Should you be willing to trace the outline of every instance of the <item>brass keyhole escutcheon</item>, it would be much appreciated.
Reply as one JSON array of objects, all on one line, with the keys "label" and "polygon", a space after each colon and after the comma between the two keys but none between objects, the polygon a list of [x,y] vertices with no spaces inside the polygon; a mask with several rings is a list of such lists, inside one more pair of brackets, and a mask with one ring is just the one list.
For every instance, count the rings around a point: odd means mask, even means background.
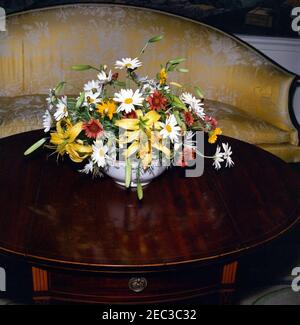
[{"label": "brass keyhole escutcheon", "polygon": [[134,277],[129,280],[129,289],[134,292],[137,293],[139,293],[145,290],[148,284],[146,279],[143,277]]}]

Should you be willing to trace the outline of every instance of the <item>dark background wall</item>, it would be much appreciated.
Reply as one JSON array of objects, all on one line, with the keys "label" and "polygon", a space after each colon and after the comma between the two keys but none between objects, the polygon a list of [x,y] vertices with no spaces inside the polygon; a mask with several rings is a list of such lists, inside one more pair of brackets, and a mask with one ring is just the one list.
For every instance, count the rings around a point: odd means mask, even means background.
[{"label": "dark background wall", "polygon": [[[202,21],[232,33],[273,36],[292,37],[298,37],[299,35],[291,30],[291,24],[292,19],[290,14],[293,7],[300,6],[300,0],[109,0],[38,0],[0,0],[0,6],[4,8],[8,14],[20,11],[62,4],[87,3],[107,3],[124,4],[151,8],[166,11]],[[258,7],[263,8],[263,11],[258,12]]]}]

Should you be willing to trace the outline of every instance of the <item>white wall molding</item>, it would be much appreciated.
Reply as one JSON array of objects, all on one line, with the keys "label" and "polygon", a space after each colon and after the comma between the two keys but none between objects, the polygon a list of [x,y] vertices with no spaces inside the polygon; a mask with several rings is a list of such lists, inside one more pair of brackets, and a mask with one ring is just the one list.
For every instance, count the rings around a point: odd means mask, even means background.
[{"label": "white wall molding", "polygon": [[300,42],[300,38],[289,38],[271,37],[253,36],[236,34],[236,36],[247,42],[252,45],[253,44],[257,45],[258,46],[262,46],[265,48],[275,49],[279,47],[281,49],[293,49],[298,52],[300,52],[300,48],[299,46]]}]

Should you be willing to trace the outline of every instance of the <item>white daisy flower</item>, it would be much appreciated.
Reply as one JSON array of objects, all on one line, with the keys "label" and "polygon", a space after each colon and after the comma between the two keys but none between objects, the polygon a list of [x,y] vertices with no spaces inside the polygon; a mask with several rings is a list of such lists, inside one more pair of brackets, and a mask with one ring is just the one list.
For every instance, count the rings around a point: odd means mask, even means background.
[{"label": "white daisy flower", "polygon": [[137,76],[137,81],[143,84],[147,83],[149,80],[148,76],[142,77]]},{"label": "white daisy flower", "polygon": [[142,106],[144,99],[141,94],[139,90],[135,90],[134,94],[132,89],[121,89],[119,93],[115,93],[115,97],[113,100],[116,102],[121,103],[118,109],[118,112],[125,111],[126,113],[130,113],[130,112],[135,110],[135,106]]},{"label": "white daisy flower", "polygon": [[53,122],[52,117],[49,111],[50,110],[46,110],[44,115],[43,116],[43,122],[44,132],[47,133],[49,132],[52,126]]},{"label": "white daisy flower", "polygon": [[178,150],[183,148],[196,149],[196,141],[193,140],[195,133],[191,131],[186,131],[184,135],[184,137],[182,137],[183,141],[178,141],[178,142],[174,144],[174,147],[175,151],[179,151]]},{"label": "white daisy flower", "polygon": [[97,93],[91,92],[86,92],[85,94],[85,98],[84,105],[87,106],[91,105],[92,104],[97,104],[101,102],[101,98],[99,98],[101,94],[100,92],[95,92]]},{"label": "white daisy flower", "polygon": [[224,161],[223,156],[224,158],[224,153],[221,152],[221,150],[220,146],[217,146],[216,152],[214,156],[214,161],[213,165],[217,171],[218,170],[221,168],[221,163]]},{"label": "white daisy flower", "polygon": [[88,164],[86,164],[82,170],[79,170],[80,173],[89,174],[93,172],[94,164],[92,160],[90,160]]},{"label": "white daisy flower", "polygon": [[203,108],[204,104],[201,101],[192,95],[191,93],[185,92],[180,97],[181,100],[187,105],[189,105],[190,110],[193,111],[196,115],[202,119],[204,119],[205,118],[204,107]]},{"label": "white daisy flower", "polygon": [[152,94],[158,89],[158,84],[155,80],[152,79],[148,80],[142,81],[143,87],[142,86],[142,91],[143,93]]},{"label": "white daisy flower", "polygon": [[47,105],[48,105],[48,109],[51,111],[52,110],[54,106],[52,100],[55,92],[54,89],[50,89],[49,91],[49,95],[46,99]]},{"label": "white daisy flower", "polygon": [[98,165],[97,166],[100,168],[100,167],[104,167],[106,165],[106,161],[110,158],[109,157],[107,153],[108,151],[108,147],[105,145],[104,145],[102,140],[98,140],[96,141],[95,141],[92,147],[93,151],[93,153],[91,157],[93,163]]},{"label": "white daisy flower", "polygon": [[122,58],[121,60],[117,60],[115,64],[115,67],[118,69],[129,69],[133,70],[141,66],[142,66],[142,64],[138,59],[138,58],[133,59],[129,58]]},{"label": "white daisy flower", "polygon": [[228,143],[227,144],[223,143],[222,142],[223,150],[224,150],[223,157],[226,161],[226,167],[230,167],[234,166],[234,163],[231,157],[232,153],[231,147],[230,147]]},{"label": "white daisy flower", "polygon": [[56,105],[57,109],[57,110],[54,115],[54,116],[57,122],[58,121],[66,117],[68,117],[67,99],[67,96],[64,96],[60,99],[58,99],[58,104]]},{"label": "white daisy flower", "polygon": [[167,85],[162,85],[158,84],[158,90],[165,91],[166,93],[170,93],[170,87]]},{"label": "white daisy flower", "polygon": [[110,70],[108,74],[103,70],[98,74],[98,77],[100,84],[103,84],[111,82],[112,78],[112,71]]},{"label": "white daisy flower", "polygon": [[91,81],[90,81],[86,84],[84,86],[84,91],[86,92],[97,93],[101,93],[102,84],[101,86],[100,81],[96,80],[97,81],[93,80]]},{"label": "white daisy flower", "polygon": [[195,149],[196,145],[196,141],[193,140],[195,133],[191,131],[186,131],[184,137],[184,147],[189,147],[187,148]]},{"label": "white daisy flower", "polygon": [[171,115],[166,121],[166,123],[161,123],[162,127],[162,129],[160,132],[161,136],[165,139],[166,138],[170,138],[170,140],[171,140],[173,144],[175,142],[173,141],[178,142],[178,137],[180,134],[181,129],[177,124],[177,123],[176,119],[174,115]]}]

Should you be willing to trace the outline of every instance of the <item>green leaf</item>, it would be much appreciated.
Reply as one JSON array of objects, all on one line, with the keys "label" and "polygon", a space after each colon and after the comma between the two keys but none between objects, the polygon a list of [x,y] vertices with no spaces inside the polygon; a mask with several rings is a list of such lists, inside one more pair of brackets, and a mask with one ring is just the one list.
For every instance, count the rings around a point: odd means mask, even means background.
[{"label": "green leaf", "polygon": [[47,138],[44,138],[40,140],[34,144],[28,149],[25,151],[24,155],[27,156],[34,152],[36,150],[44,144],[47,140]]},{"label": "green leaf", "polygon": [[194,86],[194,90],[196,94],[196,95],[202,99],[204,98],[203,92],[200,88],[196,86],[195,88]]},{"label": "green leaf", "polygon": [[189,72],[189,70],[184,68],[178,68],[176,71],[183,73],[185,73]]},{"label": "green leaf", "polygon": [[178,111],[176,111],[175,110],[174,115],[179,126],[185,131],[186,131],[186,126],[185,124],[181,119]]},{"label": "green leaf", "polygon": [[78,110],[82,105],[85,99],[85,94],[83,91],[80,95],[79,99],[77,100],[75,108]]},{"label": "green leaf", "polygon": [[151,38],[148,42],[148,43],[152,43],[157,42],[163,39],[164,37],[164,35],[158,35],[156,36]]},{"label": "green leaf", "polygon": [[114,85],[118,86],[119,87],[126,87],[126,83],[121,81],[114,81]]},{"label": "green leaf", "polygon": [[169,72],[173,72],[176,68],[177,64],[172,65],[168,65],[167,63],[167,71]]},{"label": "green leaf", "polygon": [[187,108],[185,104],[180,100],[180,98],[174,95],[173,94],[171,98],[172,101],[172,105],[178,108],[182,109],[187,110]]},{"label": "green leaf", "polygon": [[138,183],[137,186],[137,192],[139,200],[142,200],[143,198],[143,189],[141,183]]},{"label": "green leaf", "polygon": [[185,59],[187,58],[181,58],[183,57],[179,58],[178,58],[168,61],[168,63],[172,65],[181,63],[187,60]]},{"label": "green leaf", "polygon": [[75,65],[71,67],[73,69],[71,70],[78,71],[83,71],[87,70],[92,69],[92,66],[88,65]]},{"label": "green leaf", "polygon": [[125,175],[125,184],[127,188],[129,188],[131,183],[132,172],[132,168],[131,163],[129,159],[126,160]]},{"label": "green leaf", "polygon": [[58,96],[60,94],[64,87],[66,83],[67,82],[62,81],[64,82],[61,82],[56,86],[54,90],[55,92],[55,96]]}]

